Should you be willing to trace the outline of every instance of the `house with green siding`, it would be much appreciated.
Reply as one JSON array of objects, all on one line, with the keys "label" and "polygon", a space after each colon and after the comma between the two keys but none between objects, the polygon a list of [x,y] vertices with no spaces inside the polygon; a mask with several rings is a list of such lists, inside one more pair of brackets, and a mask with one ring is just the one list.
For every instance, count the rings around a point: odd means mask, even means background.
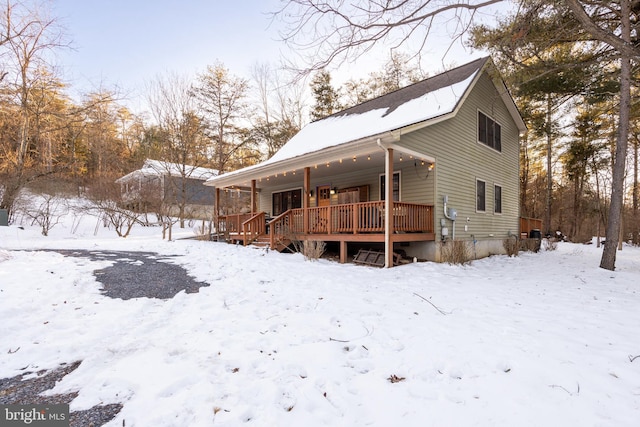
[{"label": "house with green siding", "polygon": [[[339,248],[341,262],[347,261],[354,248],[370,246],[384,250],[386,266],[392,266],[398,252],[412,259],[440,261],[442,249],[453,240],[468,241],[476,258],[504,253],[503,240],[519,235],[519,139],[527,129],[509,93],[490,58],[481,58],[380,97],[363,103],[307,125],[271,158],[257,165],[212,177],[204,184],[215,187],[218,210],[218,226],[229,239],[246,244],[259,243],[281,250],[293,240],[311,240],[328,242]],[[227,193],[246,194],[246,206],[235,212],[224,210],[222,201]]]}]

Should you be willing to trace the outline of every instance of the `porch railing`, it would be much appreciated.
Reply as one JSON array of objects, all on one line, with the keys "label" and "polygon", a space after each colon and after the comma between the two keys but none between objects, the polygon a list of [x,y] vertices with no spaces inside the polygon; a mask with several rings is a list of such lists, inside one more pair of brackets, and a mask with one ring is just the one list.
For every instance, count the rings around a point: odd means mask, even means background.
[{"label": "porch railing", "polygon": [[[293,209],[284,213],[270,222],[270,231],[273,240],[277,240],[278,236],[304,234],[313,234],[324,235],[340,233],[381,233],[385,231],[385,201],[375,201],[331,206]],[[431,205],[395,202],[393,209],[394,232],[414,232],[433,233],[433,206]]]},{"label": "porch railing", "polygon": [[[219,226],[229,235],[235,235],[242,239],[246,245],[261,235],[267,233],[267,225],[270,238],[270,243],[272,247],[297,235],[323,235],[338,234],[383,233],[385,229],[385,201],[375,201],[319,207],[292,209],[285,212],[267,223],[264,212],[253,214],[240,214],[220,216]],[[398,232],[415,232],[430,233],[434,232],[432,205],[398,202],[393,203],[393,231]]]},{"label": "porch railing", "polygon": [[217,231],[219,234],[232,235],[236,235],[242,233],[242,224],[246,221],[252,218],[253,214],[232,214],[230,215],[222,215],[218,217],[217,226]]}]

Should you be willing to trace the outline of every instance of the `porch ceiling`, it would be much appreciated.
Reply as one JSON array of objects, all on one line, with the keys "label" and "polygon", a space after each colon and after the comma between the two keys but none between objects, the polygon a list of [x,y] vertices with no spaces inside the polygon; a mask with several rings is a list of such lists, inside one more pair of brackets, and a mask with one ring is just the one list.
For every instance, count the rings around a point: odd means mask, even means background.
[{"label": "porch ceiling", "polygon": [[[334,160],[329,160],[325,162],[309,164],[311,180],[315,182],[320,181],[331,182],[332,177],[351,172],[360,169],[379,169],[382,174],[384,171],[385,165],[384,152],[378,149],[376,152]],[[280,185],[302,186],[304,178],[304,167],[299,169],[280,172],[258,178],[256,184],[258,188],[268,186]]]},{"label": "porch ceiling", "polygon": [[[219,187],[234,188],[241,187],[250,188],[252,179],[256,179],[256,187],[260,188],[268,186],[288,186],[295,187],[303,185],[305,167],[309,167],[311,180],[315,182],[320,181],[331,182],[331,177],[363,169],[377,169],[383,174],[385,170],[385,151],[376,146],[373,150],[362,150],[355,154],[340,156],[327,157],[311,163],[297,163],[292,166],[286,165],[279,167],[272,167],[241,177],[237,177],[233,182]],[[394,153],[394,171],[411,164],[425,162],[434,162],[431,158],[425,155],[412,154],[397,148]]]}]

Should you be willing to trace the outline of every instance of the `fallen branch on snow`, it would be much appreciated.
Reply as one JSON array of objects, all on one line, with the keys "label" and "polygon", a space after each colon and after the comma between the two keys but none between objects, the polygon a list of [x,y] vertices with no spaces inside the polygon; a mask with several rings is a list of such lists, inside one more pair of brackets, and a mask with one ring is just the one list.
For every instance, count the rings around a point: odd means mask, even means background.
[{"label": "fallen branch on snow", "polygon": [[[563,390],[569,394],[570,396],[574,396],[574,393],[571,392],[564,387],[563,386],[552,384],[554,385],[549,385],[549,387],[554,388],[559,388]],[[577,390],[575,394],[575,395],[579,395],[580,391],[580,386],[578,382],[577,386]]]},{"label": "fallen branch on snow", "polygon": [[635,359],[640,358],[640,355],[636,355],[636,356],[629,355],[629,358],[630,362],[633,362]]},{"label": "fallen branch on snow", "polygon": [[449,311],[449,313],[445,312],[438,307],[430,301],[417,293],[414,292],[414,295],[420,298],[428,303],[432,306],[439,312],[444,315],[451,314]]}]

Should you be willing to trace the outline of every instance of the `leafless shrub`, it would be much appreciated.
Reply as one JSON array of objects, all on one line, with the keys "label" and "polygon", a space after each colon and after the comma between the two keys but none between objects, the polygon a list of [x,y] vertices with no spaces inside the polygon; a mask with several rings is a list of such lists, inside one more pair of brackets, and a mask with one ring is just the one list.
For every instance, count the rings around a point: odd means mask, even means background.
[{"label": "leafless shrub", "polygon": [[302,254],[306,260],[310,261],[314,261],[320,258],[324,253],[326,249],[326,245],[325,242],[317,240],[301,240],[294,238],[289,237],[290,240],[294,248],[294,251]]},{"label": "leafless shrub", "polygon": [[119,237],[127,237],[135,224],[140,222],[139,219],[139,214],[136,213],[123,208],[113,201],[107,200],[102,200],[98,201],[94,201],[93,209],[98,211],[107,225],[112,225]]},{"label": "leafless shrub", "polygon": [[453,265],[461,265],[470,262],[471,258],[471,250],[468,242],[460,240],[449,240],[441,243],[441,257],[442,261]]},{"label": "leafless shrub", "polygon": [[210,240],[211,231],[212,229],[212,225],[210,221],[208,223],[204,220],[199,224],[195,224],[193,220],[189,220],[189,224],[193,231],[196,236],[196,240]]},{"label": "leafless shrub", "polygon": [[518,256],[520,247],[520,243],[518,237],[516,236],[509,236],[508,238],[503,241],[503,246],[506,252],[509,257],[514,257]]},{"label": "leafless shrub", "polygon": [[552,238],[546,238],[542,240],[542,246],[545,251],[555,251],[557,248],[558,242],[556,239]]},{"label": "leafless shrub", "polygon": [[88,194],[91,204],[85,207],[85,210],[98,215],[102,218],[104,227],[113,226],[118,236],[123,238],[128,236],[131,230],[136,223],[141,223],[140,219],[141,214],[127,209],[122,202],[122,198],[119,185],[115,184],[112,180],[106,179],[96,183],[91,189]]},{"label": "leafless shrub", "polygon": [[521,240],[520,245],[521,250],[531,252],[538,252],[540,248],[541,243],[541,239],[531,238],[526,238]]},{"label": "leafless shrub", "polygon": [[61,220],[68,212],[68,208],[65,200],[54,195],[47,194],[43,194],[39,196],[41,203],[33,205],[31,202],[27,202],[21,198],[18,204],[18,209],[23,215],[31,220],[31,225],[35,224],[40,225],[42,236],[48,236],[50,230],[61,221]]}]

